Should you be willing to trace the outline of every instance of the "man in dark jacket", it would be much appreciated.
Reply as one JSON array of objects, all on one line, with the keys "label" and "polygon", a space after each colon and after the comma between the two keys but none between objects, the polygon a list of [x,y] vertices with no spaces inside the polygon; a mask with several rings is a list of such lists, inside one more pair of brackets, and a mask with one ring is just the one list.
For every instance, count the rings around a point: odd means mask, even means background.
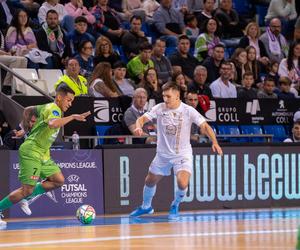
[{"label": "man in dark jacket", "polygon": [[58,13],[54,10],[48,10],[46,17],[46,22],[42,24],[42,28],[37,31],[35,35],[36,37],[38,48],[41,50],[46,51],[52,54],[52,56],[47,58],[46,60],[48,64],[41,65],[42,67],[50,69],[56,69],[61,68],[68,56],[69,57],[71,53],[69,43],[67,39],[66,35],[59,25]]}]

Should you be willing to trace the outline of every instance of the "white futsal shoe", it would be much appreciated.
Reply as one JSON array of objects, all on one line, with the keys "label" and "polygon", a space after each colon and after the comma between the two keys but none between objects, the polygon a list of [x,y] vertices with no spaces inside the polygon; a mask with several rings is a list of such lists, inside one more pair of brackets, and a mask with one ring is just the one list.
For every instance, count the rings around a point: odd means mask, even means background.
[{"label": "white futsal shoe", "polygon": [[7,222],[3,221],[2,218],[4,217],[2,213],[1,212],[0,210],[0,229],[2,229],[6,227],[7,226]]},{"label": "white futsal shoe", "polygon": [[32,213],[31,209],[29,208],[29,204],[27,200],[26,199],[22,199],[19,203],[21,209],[26,215],[30,216]]}]

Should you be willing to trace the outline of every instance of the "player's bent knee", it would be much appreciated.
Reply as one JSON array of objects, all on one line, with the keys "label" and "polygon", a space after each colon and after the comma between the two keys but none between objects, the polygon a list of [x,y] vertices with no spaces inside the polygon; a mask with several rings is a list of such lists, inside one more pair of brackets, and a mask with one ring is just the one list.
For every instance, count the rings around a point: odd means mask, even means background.
[{"label": "player's bent knee", "polygon": [[32,186],[24,186],[21,188],[22,192],[22,196],[25,197],[26,197],[32,194],[34,189],[34,187]]}]

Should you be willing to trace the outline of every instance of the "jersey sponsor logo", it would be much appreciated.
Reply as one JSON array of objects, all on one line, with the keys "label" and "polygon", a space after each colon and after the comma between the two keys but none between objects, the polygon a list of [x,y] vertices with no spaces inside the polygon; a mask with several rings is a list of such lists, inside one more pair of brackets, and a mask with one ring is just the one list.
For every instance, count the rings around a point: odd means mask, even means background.
[{"label": "jersey sponsor logo", "polygon": [[29,178],[32,180],[38,180],[39,178],[39,176],[34,176],[34,175]]},{"label": "jersey sponsor logo", "polygon": [[59,112],[57,110],[53,110],[52,113],[54,116],[59,116]]}]

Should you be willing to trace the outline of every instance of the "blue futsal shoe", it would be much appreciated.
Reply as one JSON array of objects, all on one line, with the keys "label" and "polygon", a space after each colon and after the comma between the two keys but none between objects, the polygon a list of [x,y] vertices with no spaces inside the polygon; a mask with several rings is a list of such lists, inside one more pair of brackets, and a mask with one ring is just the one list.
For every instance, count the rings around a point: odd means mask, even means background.
[{"label": "blue futsal shoe", "polygon": [[147,214],[152,214],[154,213],[154,209],[152,207],[146,208],[148,209],[143,209],[141,205],[140,207],[139,207],[131,213],[130,214],[129,216],[132,217],[137,217]]},{"label": "blue futsal shoe", "polygon": [[171,205],[169,212],[169,214],[168,219],[174,221],[180,220],[179,219],[179,206],[177,205],[178,206],[174,205]]}]

